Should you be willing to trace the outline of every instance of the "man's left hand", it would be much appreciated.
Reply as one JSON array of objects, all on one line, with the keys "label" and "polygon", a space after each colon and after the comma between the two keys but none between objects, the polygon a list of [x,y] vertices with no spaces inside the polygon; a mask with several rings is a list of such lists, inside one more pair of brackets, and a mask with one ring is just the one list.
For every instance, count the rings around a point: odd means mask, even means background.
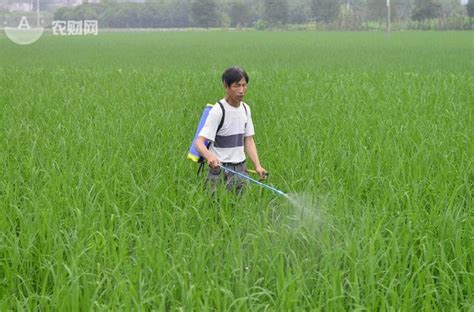
[{"label": "man's left hand", "polygon": [[258,174],[261,180],[266,180],[268,175],[267,171],[262,167],[260,166],[259,168],[258,166],[255,170]]}]

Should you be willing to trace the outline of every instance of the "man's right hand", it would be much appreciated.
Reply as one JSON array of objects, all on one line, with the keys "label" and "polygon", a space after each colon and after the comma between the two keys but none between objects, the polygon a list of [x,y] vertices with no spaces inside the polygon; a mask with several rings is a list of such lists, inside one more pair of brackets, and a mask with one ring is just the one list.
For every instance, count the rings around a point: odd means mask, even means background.
[{"label": "man's right hand", "polygon": [[209,165],[212,169],[217,169],[221,165],[220,161],[217,157],[213,156],[212,156],[208,158],[207,161]]}]

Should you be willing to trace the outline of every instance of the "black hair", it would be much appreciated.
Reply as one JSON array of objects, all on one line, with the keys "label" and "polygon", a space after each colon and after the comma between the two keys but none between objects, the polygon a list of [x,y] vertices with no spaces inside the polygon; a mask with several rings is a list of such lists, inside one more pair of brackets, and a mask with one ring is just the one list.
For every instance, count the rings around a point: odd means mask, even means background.
[{"label": "black hair", "polygon": [[233,84],[233,83],[238,82],[244,78],[247,83],[249,82],[249,77],[247,73],[241,68],[237,66],[232,66],[234,67],[227,68],[222,75],[222,80],[225,85],[229,87]]}]

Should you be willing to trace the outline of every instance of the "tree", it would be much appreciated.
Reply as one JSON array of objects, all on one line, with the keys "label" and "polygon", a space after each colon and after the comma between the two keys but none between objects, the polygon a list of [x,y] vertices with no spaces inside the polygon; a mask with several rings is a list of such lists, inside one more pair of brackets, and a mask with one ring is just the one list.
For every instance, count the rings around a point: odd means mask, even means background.
[{"label": "tree", "polygon": [[459,0],[437,0],[441,6],[442,10],[441,11],[442,16],[448,17],[449,16],[462,16],[464,12],[464,8]]},{"label": "tree", "polygon": [[366,13],[367,6],[365,0],[344,0],[340,7],[338,18],[339,29],[350,30],[362,30],[364,26],[362,21],[366,20],[367,12]]},{"label": "tree", "polygon": [[54,14],[54,20],[59,20],[63,21],[71,19],[74,19],[75,17],[73,8],[67,7],[61,7],[57,9]]},{"label": "tree", "polygon": [[288,20],[288,4],[287,0],[264,0],[264,16],[265,20],[269,21],[270,23],[275,24],[281,23],[282,24],[286,24]]},{"label": "tree", "polygon": [[246,4],[240,1],[236,1],[231,3],[229,13],[230,21],[230,25],[233,27],[240,26],[240,27],[249,25],[251,20],[251,16],[252,14],[249,6]]},{"label": "tree", "polygon": [[85,3],[79,6],[75,7],[74,12],[77,20],[97,20],[99,17],[99,12],[103,10],[101,5]]},{"label": "tree", "polygon": [[337,17],[339,13],[340,7],[340,0],[311,0],[311,9],[312,15],[316,21],[321,21],[325,23],[329,23],[334,21]]},{"label": "tree", "polygon": [[469,24],[471,30],[472,28],[472,20],[474,16],[474,0],[469,0],[469,1],[466,6],[466,8],[469,18]]},{"label": "tree", "polygon": [[474,0],[469,0],[469,1],[466,6],[466,9],[469,17],[472,18],[474,17]]},{"label": "tree", "polygon": [[191,15],[194,22],[197,26],[206,28],[219,26],[220,16],[218,11],[217,4],[215,0],[195,0],[191,5]]},{"label": "tree", "polygon": [[419,21],[422,20],[436,18],[440,16],[441,15],[442,7],[440,3],[436,2],[433,0],[417,0],[415,3],[415,7],[413,13],[412,18]]},{"label": "tree", "polygon": [[401,20],[406,20],[411,19],[413,8],[413,1],[411,0],[391,0],[390,3],[391,4],[392,16]]},{"label": "tree", "polygon": [[311,17],[310,5],[309,1],[305,0],[291,0],[288,4],[288,22],[292,24],[301,24],[307,22]]},{"label": "tree", "polygon": [[386,1],[382,0],[368,0],[367,3],[368,18],[371,20],[381,21],[386,20],[387,16],[387,8]]},{"label": "tree", "polygon": [[167,21],[168,25],[167,27],[191,27],[190,13],[191,9],[191,4],[190,0],[169,0],[165,2],[164,10],[163,14],[167,15]]}]

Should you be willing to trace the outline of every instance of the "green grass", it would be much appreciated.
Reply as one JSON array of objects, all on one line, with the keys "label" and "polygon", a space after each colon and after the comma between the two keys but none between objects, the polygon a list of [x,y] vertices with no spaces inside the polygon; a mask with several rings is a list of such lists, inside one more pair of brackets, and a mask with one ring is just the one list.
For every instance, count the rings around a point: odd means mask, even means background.
[{"label": "green grass", "polygon": [[[378,33],[322,33],[199,32],[193,33],[109,33],[94,37],[45,37],[32,46],[16,46],[0,35],[0,310],[270,310],[471,311],[474,307],[473,137],[474,35],[468,32],[420,33],[394,33],[389,39]],[[266,190],[250,184],[242,199],[222,192],[216,204],[202,190],[202,177],[196,178],[196,166],[184,159],[203,106],[224,96],[219,80],[223,69],[236,63],[247,68],[251,78],[247,102],[251,105],[260,157],[270,174],[270,184],[297,195],[304,204],[293,206]]]}]

